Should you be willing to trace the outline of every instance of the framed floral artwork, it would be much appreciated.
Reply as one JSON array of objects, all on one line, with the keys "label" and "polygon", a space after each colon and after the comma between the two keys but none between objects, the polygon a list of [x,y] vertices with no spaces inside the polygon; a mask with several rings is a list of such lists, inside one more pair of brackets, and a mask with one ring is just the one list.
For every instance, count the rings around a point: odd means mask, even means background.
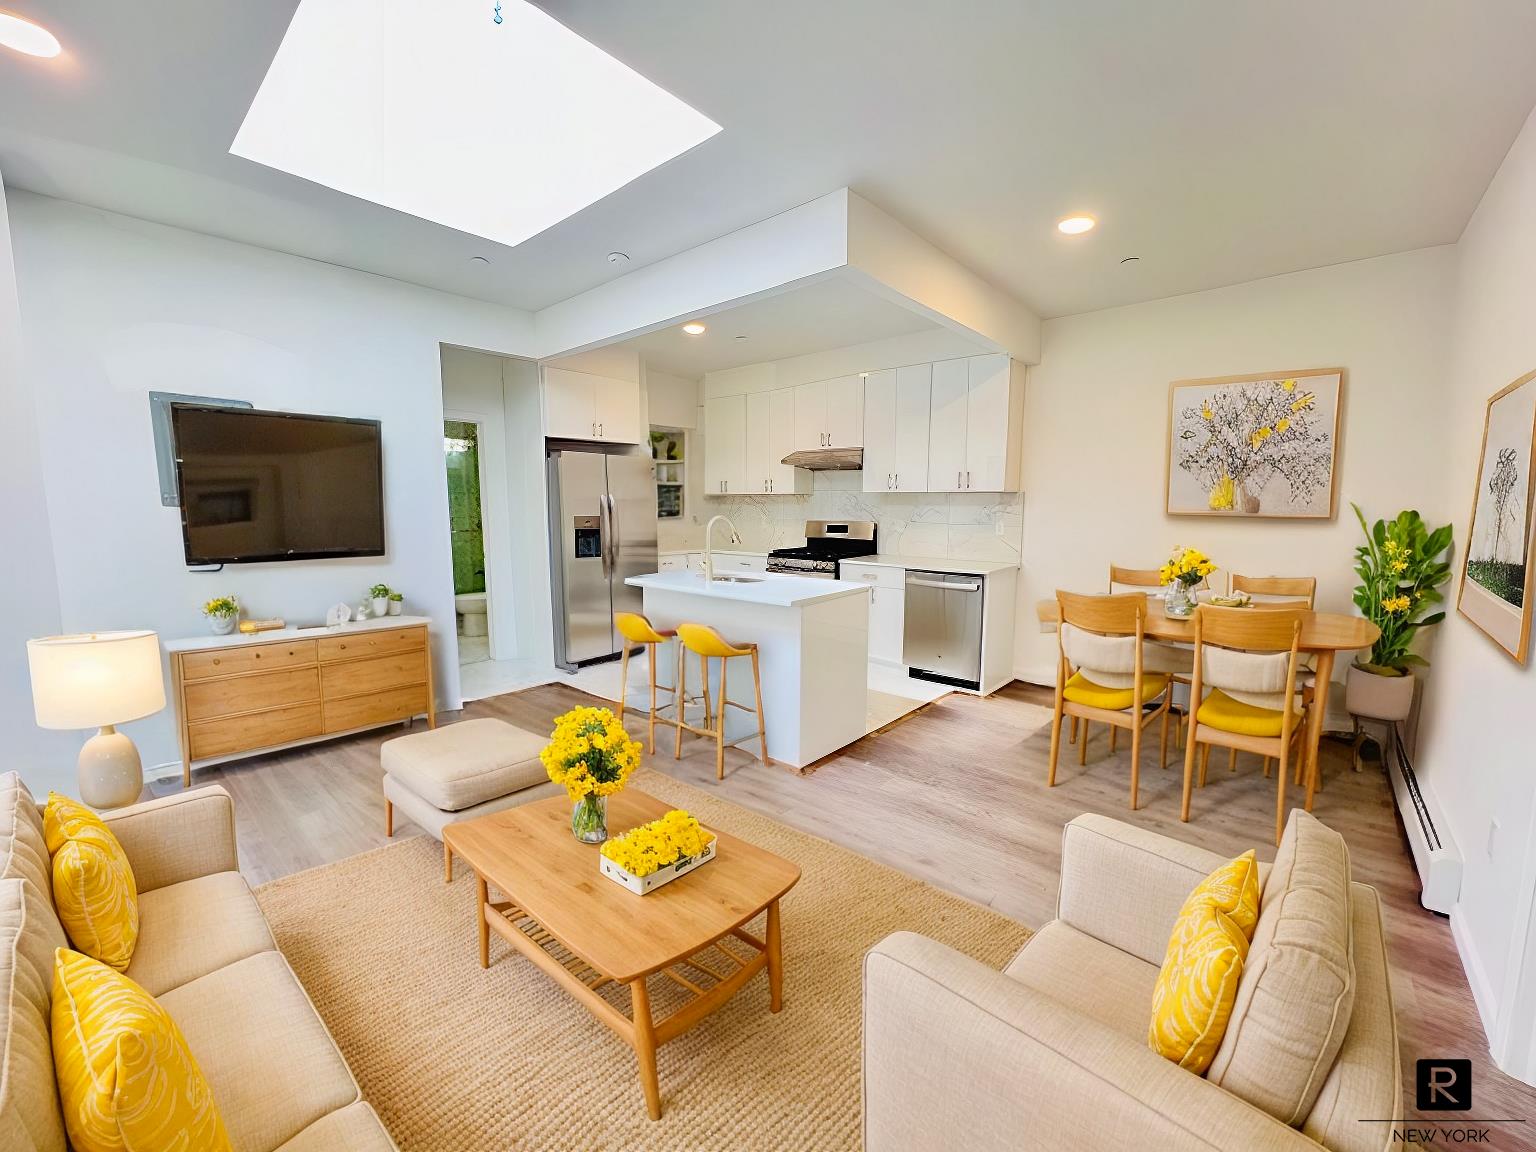
[{"label": "framed floral artwork", "polygon": [[1165,509],[1171,515],[1331,519],[1335,514],[1338,439],[1345,373],[1342,367],[1252,375],[1176,381],[1170,385]]},{"label": "framed floral artwork", "polygon": [[1536,451],[1536,375],[1535,371],[1514,381],[1488,400],[1478,475],[1463,567],[1457,610],[1520,664],[1526,662],[1532,619],[1533,579],[1533,506],[1536,502],[1536,472],[1531,465]]}]

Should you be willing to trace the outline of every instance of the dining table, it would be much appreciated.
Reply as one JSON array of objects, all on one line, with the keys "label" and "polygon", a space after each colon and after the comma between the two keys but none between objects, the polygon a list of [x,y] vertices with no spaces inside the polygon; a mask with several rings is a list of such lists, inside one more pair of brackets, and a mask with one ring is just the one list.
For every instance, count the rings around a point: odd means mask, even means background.
[{"label": "dining table", "polygon": [[[1330,683],[1336,654],[1370,648],[1380,636],[1380,629],[1370,621],[1352,614],[1303,609],[1298,651],[1313,656],[1316,681],[1323,690],[1318,693],[1318,704],[1308,710],[1306,738],[1307,775],[1305,809],[1311,812],[1320,774],[1318,755],[1323,731],[1327,700],[1326,686]],[[1194,617],[1169,616],[1160,597],[1148,595],[1148,609],[1144,624],[1144,637],[1161,642],[1194,646]],[[1059,622],[1059,608],[1056,599],[1039,601],[1036,611],[1041,624],[1054,625]],[[1263,604],[1250,605],[1251,610],[1263,610]]]}]

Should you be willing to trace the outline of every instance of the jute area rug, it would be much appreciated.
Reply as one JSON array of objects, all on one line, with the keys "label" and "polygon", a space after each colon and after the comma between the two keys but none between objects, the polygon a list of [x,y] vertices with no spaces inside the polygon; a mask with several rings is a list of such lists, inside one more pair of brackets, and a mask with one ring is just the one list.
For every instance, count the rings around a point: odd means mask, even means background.
[{"label": "jute area rug", "polygon": [[424,836],[272,882],[256,892],[281,948],[311,996],[362,1087],[403,1152],[529,1149],[701,1150],[712,1149],[841,1150],[860,1146],[861,957],[870,946],[896,929],[918,930],[1000,969],[1030,935],[1020,924],[889,868],[650,770],[641,770],[633,785],[698,816],[702,821],[798,862],[803,878],[782,903],[785,974],[783,1011],[769,1014],[766,975],[760,974],[717,1013],[658,1051],[663,1118],[648,1121],[633,1051],[493,933],[490,970],[477,964],[473,874],[459,861],[452,884],[443,884],[441,846]]}]

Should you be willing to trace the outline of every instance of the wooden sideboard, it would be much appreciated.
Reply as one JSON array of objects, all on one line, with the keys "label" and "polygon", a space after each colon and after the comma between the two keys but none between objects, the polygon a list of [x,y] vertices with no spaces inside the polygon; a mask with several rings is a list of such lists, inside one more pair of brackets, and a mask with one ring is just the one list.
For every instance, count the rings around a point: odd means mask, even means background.
[{"label": "wooden sideboard", "polygon": [[190,786],[192,763],[225,759],[411,719],[424,714],[430,727],[436,727],[428,620],[421,617],[388,617],[329,629],[294,630],[168,642],[173,698],[178,724],[184,786]]}]

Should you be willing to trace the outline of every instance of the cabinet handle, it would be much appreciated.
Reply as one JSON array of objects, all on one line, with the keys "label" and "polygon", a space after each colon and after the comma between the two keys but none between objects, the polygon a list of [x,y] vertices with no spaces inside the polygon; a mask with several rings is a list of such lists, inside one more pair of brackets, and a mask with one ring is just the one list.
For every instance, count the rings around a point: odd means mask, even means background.
[{"label": "cabinet handle", "polygon": [[605,424],[599,422],[599,436],[605,436]]},{"label": "cabinet handle", "polygon": [[971,488],[971,474],[968,469],[965,474],[966,478],[966,486],[968,489]]},{"label": "cabinet handle", "polygon": [[957,471],[957,489],[961,488],[963,487],[962,478],[963,474],[961,471]]}]

